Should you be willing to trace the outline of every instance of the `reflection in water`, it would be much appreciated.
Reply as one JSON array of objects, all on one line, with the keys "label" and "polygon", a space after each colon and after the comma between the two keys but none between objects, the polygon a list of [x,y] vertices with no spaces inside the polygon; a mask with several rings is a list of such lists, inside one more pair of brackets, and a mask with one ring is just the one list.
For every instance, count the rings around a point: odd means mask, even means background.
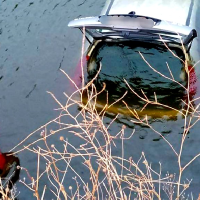
[{"label": "reflection in water", "polygon": [[[13,153],[0,153],[0,175],[1,179],[5,179],[8,185],[4,187],[5,190],[7,186],[10,191],[11,190],[16,182],[18,181],[20,173],[20,162],[19,158],[13,155],[10,155]],[[1,193],[0,196],[1,198]]]},{"label": "reflection in water", "polygon": [[[124,80],[125,79],[134,91],[144,98],[143,91],[149,100],[155,100],[154,91],[156,95],[159,103],[165,104],[178,110],[182,109],[183,105],[182,101],[185,97],[185,89],[178,84],[165,78],[151,69],[144,61],[139,53],[140,51],[151,66],[164,75],[171,78],[171,74],[167,66],[168,64],[173,75],[174,79],[187,88],[187,79],[185,73],[183,64],[180,60],[173,56],[171,52],[165,47],[151,44],[134,43],[128,42],[113,43],[111,42],[103,42],[98,44],[88,61],[88,82],[92,79],[97,72],[101,63],[102,67],[98,76],[94,83],[98,92],[102,89],[104,84],[106,84],[106,89],[98,96],[97,107],[103,108],[108,100],[109,105],[116,101],[123,96],[126,91],[128,91],[127,95],[122,99],[128,104],[131,109],[136,109],[140,116],[147,115],[153,118],[165,118],[173,120],[177,119],[178,112],[177,111],[156,105],[147,105],[142,112],[140,111],[147,104],[130,91]],[[108,112],[115,114],[120,113],[127,116],[131,114],[122,101],[120,101],[108,109]],[[172,51],[180,58],[184,60],[184,55],[182,50],[178,48],[171,48]],[[107,99],[107,91],[109,95]]]}]

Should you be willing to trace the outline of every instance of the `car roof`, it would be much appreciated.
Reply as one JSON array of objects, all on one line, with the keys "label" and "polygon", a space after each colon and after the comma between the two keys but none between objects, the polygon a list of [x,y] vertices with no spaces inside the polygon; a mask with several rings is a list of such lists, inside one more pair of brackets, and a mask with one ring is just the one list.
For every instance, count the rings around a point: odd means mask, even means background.
[{"label": "car roof", "polygon": [[[119,14],[127,14],[132,11],[134,11],[136,15],[139,15],[151,17],[181,25],[189,26],[190,17],[192,12],[193,2],[193,0],[107,0],[106,4],[101,13],[101,15],[105,15],[106,14],[110,15]],[[110,11],[107,13],[108,9]]]}]

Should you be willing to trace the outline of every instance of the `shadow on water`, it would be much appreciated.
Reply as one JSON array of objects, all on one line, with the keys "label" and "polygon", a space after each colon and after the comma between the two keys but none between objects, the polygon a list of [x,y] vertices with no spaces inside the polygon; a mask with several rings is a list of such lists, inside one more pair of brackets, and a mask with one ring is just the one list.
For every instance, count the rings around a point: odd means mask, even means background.
[{"label": "shadow on water", "polygon": [[[179,110],[183,108],[182,99],[186,98],[185,89],[178,84],[162,76],[171,77],[167,64],[168,64],[175,80],[184,86],[188,85],[183,65],[181,61],[172,55],[166,47],[149,44],[124,42],[116,43],[109,43],[102,42],[97,45],[96,50],[93,51],[87,64],[88,74],[88,81],[91,81],[94,76],[97,72],[101,63],[101,69],[96,80],[94,81],[97,91],[101,91],[105,83],[106,87],[102,93],[98,95],[97,102],[97,107],[100,111],[104,107],[107,102],[109,105],[117,101],[117,102],[107,110],[107,115],[110,116],[120,113],[125,117],[132,116],[131,112],[127,108],[123,101],[128,105],[131,110],[135,109],[141,117],[146,115],[153,119],[160,118],[164,118],[170,120],[176,120],[178,115],[178,111],[161,106],[148,104],[144,109],[146,103],[134,94],[131,89],[143,98],[147,97],[151,101],[155,100],[155,93],[158,102]],[[184,60],[184,55],[181,49],[177,48],[170,49],[180,58]],[[162,74],[162,75],[158,74],[149,67],[141,57],[140,52],[153,68]],[[119,101],[117,100],[123,96],[127,90],[128,92],[123,99]],[[124,80],[125,79],[132,89],[128,87]],[[86,95],[84,100],[87,101]]]}]

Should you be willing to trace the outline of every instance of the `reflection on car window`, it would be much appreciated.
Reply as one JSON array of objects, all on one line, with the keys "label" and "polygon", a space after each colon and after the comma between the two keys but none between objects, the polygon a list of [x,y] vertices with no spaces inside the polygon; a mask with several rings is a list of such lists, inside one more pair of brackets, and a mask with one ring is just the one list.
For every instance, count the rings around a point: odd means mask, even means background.
[{"label": "reflection on car window", "polygon": [[[101,70],[95,83],[96,87],[99,92],[102,89],[104,84],[106,84],[106,90],[109,94],[109,102],[112,103],[121,97],[128,89],[130,93],[123,99],[134,109],[140,109],[145,105],[134,95],[130,91],[124,81],[125,78],[133,90],[142,96],[141,89],[145,94],[151,100],[155,99],[154,92],[155,92],[159,102],[181,110],[182,104],[181,98],[182,100],[185,90],[180,85],[176,84],[157,73],[146,64],[139,53],[140,51],[153,68],[169,78],[170,74],[167,64],[169,65],[175,80],[184,85],[187,85],[187,81],[184,74],[185,73],[183,64],[180,60],[173,56],[166,47],[152,44],[131,42],[130,41],[117,43],[104,41],[98,44],[92,54],[88,62],[88,81],[93,78],[99,69],[101,64]],[[172,48],[173,53],[184,60],[184,55],[181,49],[177,48]],[[118,102],[118,107],[124,107],[123,103]],[[152,110],[151,105],[150,105],[146,108]],[[104,97],[98,97],[103,101]],[[107,102],[102,102],[103,104]]]}]

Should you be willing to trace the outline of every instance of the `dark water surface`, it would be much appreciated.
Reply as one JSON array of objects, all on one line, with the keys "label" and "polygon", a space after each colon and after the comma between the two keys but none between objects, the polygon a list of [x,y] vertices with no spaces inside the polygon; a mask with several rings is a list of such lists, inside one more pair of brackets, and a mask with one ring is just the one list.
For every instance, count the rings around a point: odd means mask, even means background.
[{"label": "dark water surface", "polygon": [[[57,116],[59,112],[52,110],[57,107],[55,101],[45,91],[52,91],[62,102],[66,102],[63,92],[69,92],[71,87],[65,76],[59,71],[60,67],[72,76],[76,75],[76,68],[81,52],[81,34],[76,30],[67,27],[68,22],[73,19],[82,16],[91,16],[99,14],[103,6],[105,1],[86,0],[37,0],[33,1],[21,0],[0,0],[0,114],[0,149],[4,152],[9,151],[30,133],[50,120]],[[186,86],[187,82],[181,75],[183,66],[172,55],[161,48],[156,48],[140,46],[131,47],[127,45],[123,46],[114,46],[115,51],[110,51],[109,46],[101,46],[105,50],[97,54],[97,59],[102,62],[102,66],[114,61],[115,70],[108,67],[102,69],[101,73],[97,81],[97,86],[101,87],[103,82],[106,82],[111,91],[110,101],[116,100],[126,89],[123,78],[127,79],[133,88],[139,86],[152,97],[151,90],[155,91],[159,94],[158,98],[162,101],[179,109],[182,105],[180,100],[184,95],[184,91],[179,87],[151,72],[151,71],[136,52],[140,51],[151,63],[156,69],[160,69],[164,73],[168,73],[166,64],[166,60],[172,67],[173,76]],[[162,164],[162,168],[164,175],[167,171],[171,173],[177,172],[178,167],[176,159],[171,149],[161,137],[148,128],[137,125],[133,125],[130,121],[132,115],[126,115],[127,111],[123,108],[120,116],[114,125],[111,131],[116,132],[120,130],[124,123],[127,127],[127,134],[132,132],[135,128],[135,134],[131,140],[126,141],[125,147],[126,157],[132,156],[134,160],[139,160],[142,150],[155,170],[159,170],[159,160]],[[166,137],[177,150],[179,149],[183,131],[184,119],[176,113],[170,113],[166,110],[156,110],[150,107],[145,111],[151,117],[150,121],[152,126]],[[191,159],[200,152],[200,124],[198,123],[191,130],[185,143],[183,154],[183,163],[187,163]],[[186,194],[193,192],[193,196],[196,198],[200,192],[200,159],[197,160],[191,164],[186,173],[183,174],[183,180],[188,179],[193,179],[191,187]],[[21,161],[21,165],[27,168],[32,174],[36,174],[37,164],[37,157],[27,151],[24,151],[18,155]],[[194,63],[200,59],[200,41],[198,37],[194,42],[191,54]],[[34,199],[31,192],[19,183],[16,188],[20,191],[19,199]],[[133,96],[130,92],[126,99],[131,105],[137,109],[141,107],[142,103],[137,99],[132,100]],[[192,14],[191,25],[200,31],[197,17],[200,13]],[[107,114],[106,121],[110,121],[116,113],[116,107]],[[83,170],[79,168],[78,164],[74,163],[74,168],[85,177]],[[193,98],[200,96],[200,85],[197,81],[197,88],[196,93]],[[199,79],[200,72],[198,64],[195,71],[196,78]],[[113,153],[118,155],[121,144],[115,143],[119,149],[114,149]],[[112,54],[119,55],[117,60],[105,55]],[[31,141],[37,140],[40,136],[37,134],[32,137]],[[120,64],[128,61],[124,68],[120,68]],[[46,199],[52,199],[51,193],[47,193]],[[198,11],[198,0],[194,3]],[[24,172],[21,173],[21,180],[25,176]],[[43,179],[42,184],[46,184],[47,180]],[[133,75],[138,78],[132,80]],[[60,143],[53,141],[55,145]],[[45,165],[40,168],[45,169]],[[77,109],[73,111],[76,113]]]},{"label": "dark water surface", "polygon": [[[127,80],[131,88],[141,96],[143,96],[141,89],[151,101],[155,99],[154,92],[156,93],[157,98],[160,103],[165,104],[174,108],[179,109],[181,108],[181,99],[183,99],[185,95],[185,89],[176,83],[174,83],[170,80],[163,77],[159,74],[154,72],[153,69],[168,77],[170,77],[170,73],[167,64],[174,67],[170,67],[175,80],[187,88],[187,80],[184,68],[183,63],[172,55],[166,47],[160,46],[155,47],[153,44],[147,44],[132,42],[134,43],[128,42],[108,43],[99,43],[96,47],[97,50],[93,52],[88,64],[89,72],[89,79],[93,78],[92,74],[95,74],[95,69],[98,70],[98,66],[101,62],[102,67],[101,71],[95,83],[98,90],[102,90],[104,82],[106,84],[106,88],[109,93],[109,102],[112,103],[122,96],[128,89],[124,79]],[[132,108],[142,110],[140,109],[146,104],[134,94],[130,92],[123,98]],[[175,48],[170,50],[172,50],[174,54],[184,60],[184,55],[181,49]],[[155,111],[150,110],[151,104],[145,109],[152,117]],[[144,61],[139,53],[141,53],[153,68],[152,70]],[[106,101],[106,94],[101,97],[101,102],[105,105]],[[126,107],[123,103],[115,105],[117,107]],[[161,117],[166,114],[162,111],[162,115],[156,117]],[[102,101],[104,98],[104,104]],[[156,109],[159,113],[159,109]]]}]

